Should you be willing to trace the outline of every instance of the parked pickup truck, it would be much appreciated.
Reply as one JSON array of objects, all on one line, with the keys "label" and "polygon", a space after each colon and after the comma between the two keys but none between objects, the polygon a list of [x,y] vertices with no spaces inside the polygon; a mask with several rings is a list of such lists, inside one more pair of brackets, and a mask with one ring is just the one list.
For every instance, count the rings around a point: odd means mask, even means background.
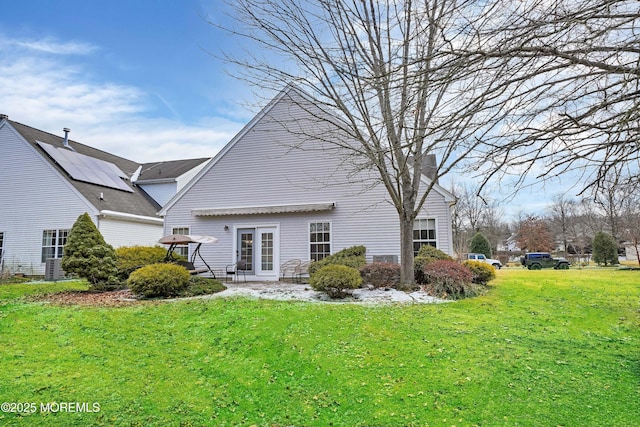
[{"label": "parked pickup truck", "polygon": [[563,258],[553,258],[550,253],[544,252],[535,252],[533,253],[527,253],[521,257],[521,261],[522,265],[532,270],[538,270],[544,268],[565,269],[569,269],[569,261]]},{"label": "parked pickup truck", "polygon": [[495,259],[485,258],[487,257],[483,254],[479,253],[469,253],[465,254],[464,259],[469,260],[473,260],[483,262],[489,264],[498,269],[499,269],[503,266],[499,260]]}]

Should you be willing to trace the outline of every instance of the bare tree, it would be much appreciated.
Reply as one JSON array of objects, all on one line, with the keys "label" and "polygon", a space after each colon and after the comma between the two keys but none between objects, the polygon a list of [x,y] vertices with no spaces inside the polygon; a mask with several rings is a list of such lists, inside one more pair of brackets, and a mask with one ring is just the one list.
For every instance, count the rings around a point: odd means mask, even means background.
[{"label": "bare tree", "polygon": [[[481,46],[483,42],[477,30],[501,15],[500,5],[493,2],[481,4],[473,0],[435,0],[382,2],[361,0],[239,0],[228,3],[233,11],[234,24],[222,25],[223,29],[248,41],[253,52],[237,55],[227,52],[226,59],[237,66],[241,77],[261,88],[279,88],[291,83],[313,97],[315,106],[331,114],[331,120],[348,139],[326,138],[353,153],[358,160],[351,163],[375,170],[399,216],[401,249],[401,281],[406,284],[413,282],[413,224],[436,180],[458,167],[506,115],[509,109],[501,102],[513,85],[501,84],[513,72],[501,61],[486,57],[471,58],[458,53],[461,46]],[[421,184],[421,173],[425,157],[433,153],[438,157],[430,185]]]},{"label": "bare tree", "polygon": [[597,186],[614,171],[629,176],[637,188],[640,183],[640,46],[637,41],[640,28],[640,9],[636,0],[533,0],[503,5],[505,17],[502,28],[490,28],[482,34],[491,41],[478,50],[473,46],[459,50],[467,57],[486,57],[499,58],[515,67],[513,78],[505,85],[518,85],[520,89],[507,100],[513,108],[513,115],[504,122],[503,130],[487,143],[492,146],[492,172],[487,177],[513,172],[521,184],[528,174],[544,180],[570,172],[578,175],[584,190]]},{"label": "bare tree", "polygon": [[548,209],[550,222],[552,229],[556,235],[561,235],[563,250],[567,254],[569,245],[571,241],[570,230],[572,223],[575,219],[572,216],[574,206],[576,202],[568,198],[561,194],[554,197],[553,202]]},{"label": "bare tree", "polygon": [[623,230],[623,214],[633,205],[632,201],[636,198],[637,188],[629,183],[632,180],[624,176],[617,170],[613,169],[601,179],[598,188],[594,190],[593,199],[603,217],[605,223],[608,227],[609,232],[617,243],[620,243],[622,228]]}]

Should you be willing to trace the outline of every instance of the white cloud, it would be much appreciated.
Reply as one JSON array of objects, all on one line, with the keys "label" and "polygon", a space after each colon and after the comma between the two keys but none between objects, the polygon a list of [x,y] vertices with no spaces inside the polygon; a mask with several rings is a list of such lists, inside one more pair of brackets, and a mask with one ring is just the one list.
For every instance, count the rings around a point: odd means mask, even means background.
[{"label": "white cloud", "polygon": [[[147,93],[138,88],[107,81],[93,81],[87,77],[91,72],[87,64],[61,56],[53,56],[49,53],[87,54],[96,48],[84,43],[61,43],[48,39],[33,41],[4,39],[0,44],[0,113],[9,115],[10,119],[59,135],[63,135],[62,128],[67,127],[72,129],[70,139],[140,162],[214,156],[225,143],[241,128],[243,124],[214,117],[201,119],[197,125],[188,125],[177,119],[161,119],[148,117],[157,99],[157,94]],[[23,50],[18,51],[7,46],[23,46]]]},{"label": "white cloud", "polygon": [[0,34],[0,50],[4,51],[17,50],[23,53],[28,52],[42,53],[58,55],[86,55],[98,51],[97,47],[88,43],[73,41],[65,42],[57,40],[51,37],[46,37],[32,40],[24,39],[12,39]]}]

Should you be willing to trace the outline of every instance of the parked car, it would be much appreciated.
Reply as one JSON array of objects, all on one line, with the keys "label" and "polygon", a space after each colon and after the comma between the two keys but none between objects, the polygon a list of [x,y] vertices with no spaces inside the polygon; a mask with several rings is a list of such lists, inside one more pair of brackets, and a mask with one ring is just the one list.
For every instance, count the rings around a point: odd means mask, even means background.
[{"label": "parked car", "polygon": [[521,264],[529,269],[536,270],[544,268],[565,269],[569,269],[569,261],[564,258],[553,258],[550,253],[544,252],[535,252],[531,253],[527,253],[521,257]]},{"label": "parked car", "polygon": [[495,259],[485,258],[487,257],[483,254],[479,253],[468,253],[464,255],[464,259],[467,260],[473,260],[483,262],[489,264],[498,269],[499,269],[503,266],[499,260]]}]

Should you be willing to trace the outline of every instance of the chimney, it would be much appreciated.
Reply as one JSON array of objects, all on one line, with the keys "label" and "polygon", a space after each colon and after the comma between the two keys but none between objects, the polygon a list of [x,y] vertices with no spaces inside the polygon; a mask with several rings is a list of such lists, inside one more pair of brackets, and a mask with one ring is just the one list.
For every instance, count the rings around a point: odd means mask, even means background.
[{"label": "chimney", "polygon": [[65,127],[64,129],[63,127],[63,131],[65,134],[63,142],[63,146],[67,148],[70,148],[68,138],[68,134],[70,131],[70,129]]},{"label": "chimney", "polygon": [[435,181],[436,185],[438,183],[437,174],[438,170],[437,159],[435,154],[426,154],[423,158],[422,172],[426,176],[432,181]]}]

